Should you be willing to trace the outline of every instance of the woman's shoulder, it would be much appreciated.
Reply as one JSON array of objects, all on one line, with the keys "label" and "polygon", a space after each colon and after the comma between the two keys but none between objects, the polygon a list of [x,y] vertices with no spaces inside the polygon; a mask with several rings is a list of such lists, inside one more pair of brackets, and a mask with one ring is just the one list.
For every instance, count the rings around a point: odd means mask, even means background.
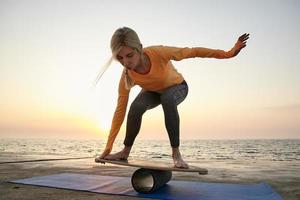
[{"label": "woman's shoulder", "polygon": [[144,51],[146,51],[146,53],[157,55],[165,54],[163,53],[168,50],[170,48],[169,46],[159,45],[153,45],[151,46],[146,47],[145,46]]},{"label": "woman's shoulder", "polygon": [[164,60],[169,61],[172,57],[173,56],[179,53],[179,54],[181,53],[180,50],[185,48],[181,48],[170,46],[158,45],[154,45],[152,46],[151,46],[144,48],[145,53],[149,55],[154,57],[161,58]]},{"label": "woman's shoulder", "polygon": [[148,46],[144,48],[144,50],[153,51],[161,49],[165,46],[162,45],[151,45],[153,46]]},{"label": "woman's shoulder", "polygon": [[183,48],[173,46],[159,45],[154,45],[150,46],[143,48],[145,51],[155,51],[159,52],[172,51],[180,49],[181,49]]}]

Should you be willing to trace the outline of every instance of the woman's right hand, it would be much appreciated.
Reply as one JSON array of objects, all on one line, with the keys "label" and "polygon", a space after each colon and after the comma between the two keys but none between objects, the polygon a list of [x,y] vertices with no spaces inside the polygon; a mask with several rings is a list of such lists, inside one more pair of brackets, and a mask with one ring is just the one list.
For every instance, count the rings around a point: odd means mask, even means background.
[{"label": "woman's right hand", "polygon": [[97,163],[101,162],[99,163],[103,163],[104,162],[100,160],[103,159],[105,159],[106,156],[110,154],[111,150],[109,149],[105,149],[100,156],[96,156],[95,158],[95,162]]},{"label": "woman's right hand", "polygon": [[109,149],[105,149],[99,157],[99,158],[103,159],[108,155],[110,154],[111,150]]}]

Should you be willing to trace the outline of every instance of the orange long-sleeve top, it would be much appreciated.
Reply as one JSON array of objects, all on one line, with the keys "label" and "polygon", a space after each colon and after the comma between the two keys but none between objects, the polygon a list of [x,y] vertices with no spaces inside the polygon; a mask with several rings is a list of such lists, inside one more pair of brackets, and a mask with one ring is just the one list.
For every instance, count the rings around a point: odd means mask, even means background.
[{"label": "orange long-sleeve top", "polygon": [[[135,72],[131,70],[128,70],[128,74],[133,81],[134,85],[139,85],[143,89],[149,91],[154,91],[159,92],[173,85],[181,83],[184,79],[182,75],[176,70],[171,61],[172,60],[179,61],[183,59],[190,58],[200,57],[205,58],[217,58],[219,59],[230,58],[234,56],[235,49],[237,48],[236,45],[229,51],[227,51],[216,49],[211,49],[199,47],[195,48],[183,48],[164,46],[154,46],[148,47],[143,49],[144,53],[149,57],[151,65],[150,70],[147,74],[140,74]],[[111,151],[116,137],[124,120],[129,97],[130,90],[126,89],[125,84],[125,71],[124,69],[119,83],[118,96],[117,106],[113,118],[112,123],[105,150]]]}]

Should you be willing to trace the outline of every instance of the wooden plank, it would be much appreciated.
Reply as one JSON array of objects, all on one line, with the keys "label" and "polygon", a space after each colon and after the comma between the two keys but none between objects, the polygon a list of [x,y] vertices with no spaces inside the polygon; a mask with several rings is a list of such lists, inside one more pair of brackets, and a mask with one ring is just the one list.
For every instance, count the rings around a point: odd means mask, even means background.
[{"label": "wooden plank", "polygon": [[137,160],[133,159],[129,160],[108,160],[104,159],[96,158],[94,162],[106,164],[104,163],[109,163],[117,165],[129,166],[133,167],[149,169],[160,170],[174,171],[187,172],[196,172],[202,175],[204,175],[208,173],[208,169],[193,166],[189,166],[189,168],[188,169],[184,168],[178,168],[173,166],[175,165],[167,162],[158,161],[142,160]]}]

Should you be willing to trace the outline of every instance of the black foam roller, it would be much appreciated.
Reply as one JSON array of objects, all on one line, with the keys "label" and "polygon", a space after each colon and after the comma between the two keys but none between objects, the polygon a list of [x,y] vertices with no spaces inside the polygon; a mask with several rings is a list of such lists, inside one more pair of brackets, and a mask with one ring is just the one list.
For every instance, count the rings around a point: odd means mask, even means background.
[{"label": "black foam roller", "polygon": [[133,187],[137,192],[142,193],[150,193],[162,187],[163,186],[171,179],[172,175],[172,171],[156,170],[140,168],[141,169],[136,170],[132,176],[131,181]]}]

